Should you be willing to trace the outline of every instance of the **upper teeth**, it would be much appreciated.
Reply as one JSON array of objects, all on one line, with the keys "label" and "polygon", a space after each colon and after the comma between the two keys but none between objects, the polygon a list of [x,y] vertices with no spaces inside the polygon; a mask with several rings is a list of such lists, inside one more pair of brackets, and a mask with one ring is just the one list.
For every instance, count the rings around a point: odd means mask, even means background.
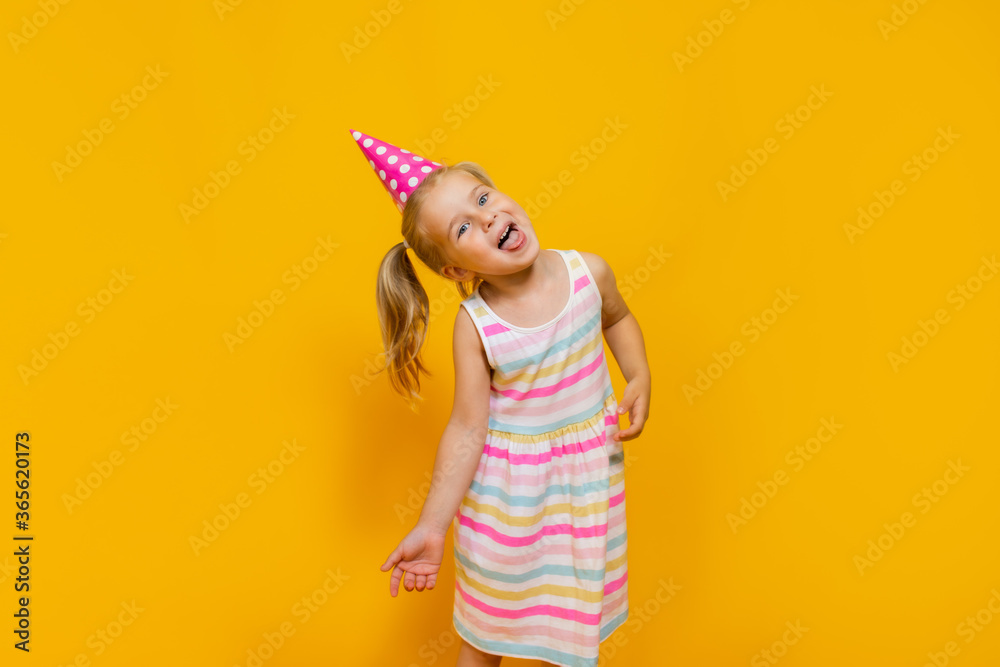
[{"label": "upper teeth", "polygon": [[507,237],[508,237],[511,227],[509,224],[501,236],[498,243],[498,247],[502,244]]}]

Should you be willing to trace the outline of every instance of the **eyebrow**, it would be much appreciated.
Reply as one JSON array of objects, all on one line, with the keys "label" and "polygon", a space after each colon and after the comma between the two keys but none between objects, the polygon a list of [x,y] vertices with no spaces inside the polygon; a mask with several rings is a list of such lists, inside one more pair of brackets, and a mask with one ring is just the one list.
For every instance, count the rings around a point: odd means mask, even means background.
[{"label": "eyebrow", "polygon": [[[452,239],[452,229],[454,225],[457,221],[460,216],[456,215],[452,219],[449,224],[448,229],[448,236]],[[484,185],[480,183],[475,186],[470,192],[468,198],[471,200],[475,192]]]}]

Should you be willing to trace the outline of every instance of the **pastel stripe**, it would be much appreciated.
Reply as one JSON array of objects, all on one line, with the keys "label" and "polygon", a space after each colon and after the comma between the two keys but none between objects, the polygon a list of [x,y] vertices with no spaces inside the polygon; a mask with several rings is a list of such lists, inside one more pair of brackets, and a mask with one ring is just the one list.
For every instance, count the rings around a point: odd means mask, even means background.
[{"label": "pastel stripe", "polygon": [[[594,411],[589,407],[579,412],[553,422],[539,426],[519,426],[515,421],[504,421],[491,415],[489,419],[489,428],[506,433],[529,435],[538,435],[557,430],[578,422]],[[608,382],[604,395],[600,399],[604,400],[613,393],[613,389]],[[491,405],[495,402],[491,396]]]},{"label": "pastel stripe", "polygon": [[[498,364],[497,370],[506,375],[521,372],[526,366],[544,366],[547,357],[561,352],[581,340],[589,342],[590,337],[594,324],[599,324],[601,320],[601,313],[592,314],[589,320],[577,322],[577,328],[567,330],[568,334],[560,339],[553,341],[544,347],[534,346],[535,352],[522,342],[513,349],[508,351],[493,347],[494,356],[500,354],[500,358],[505,358],[504,362]],[[582,311],[585,304],[581,304]]]},{"label": "pastel stripe", "polygon": [[465,515],[459,517],[461,524],[469,527],[501,544],[509,546],[524,546],[533,544],[547,535],[569,534],[575,537],[586,537],[604,535],[607,531],[607,524],[577,527],[566,523],[546,525],[531,535],[523,536],[514,536],[503,533],[485,523],[476,521]]},{"label": "pastel stripe", "polygon": [[603,357],[598,357],[578,371],[559,380],[557,383],[523,392],[515,390],[502,390],[497,392],[515,400],[523,400],[538,397],[547,397],[557,393],[560,389],[574,385],[580,380],[589,376],[594,370],[598,368],[603,361]]},{"label": "pastel stripe", "polygon": [[[578,652],[572,652],[556,650],[540,644],[499,641],[495,640],[481,639],[471,632],[467,626],[460,621],[457,612],[453,617],[453,623],[458,634],[471,644],[483,651],[495,654],[519,658],[538,659],[566,667],[596,667],[598,663],[598,657],[589,658],[581,656]],[[627,609],[612,620],[601,632],[599,638],[602,641],[625,622],[627,615]],[[564,644],[572,649],[577,644]]]},{"label": "pastel stripe", "polygon": [[483,611],[488,612],[491,616],[510,619],[541,615],[570,619],[588,625],[597,625],[600,621],[601,615],[597,613],[586,613],[570,608],[547,604],[540,604],[517,609],[506,609],[486,604],[468,593],[460,583],[459,579],[456,579],[456,585],[466,602]]},{"label": "pastel stripe", "polygon": [[584,547],[554,540],[567,538],[554,538],[536,548],[514,552],[506,549],[502,552],[495,549],[504,548],[492,542],[482,542],[474,541],[468,532],[460,530],[456,527],[456,550],[468,555],[484,566],[488,563],[498,568],[507,567],[523,567],[528,562],[544,561],[568,555],[583,559],[597,559],[601,557],[626,543],[627,530],[624,525],[624,514],[618,513],[609,519],[608,536],[618,531],[614,538],[608,539],[606,546]]},{"label": "pastel stripe", "polygon": [[484,449],[485,453],[492,458],[508,460],[512,465],[523,464],[536,465],[550,461],[553,457],[566,456],[574,454],[584,453],[601,446],[605,440],[604,436],[598,435],[581,442],[573,442],[554,446],[546,452],[536,453],[513,454],[507,449],[497,447],[491,444],[487,444]]},{"label": "pastel stripe", "polygon": [[[591,405],[591,414],[607,403],[606,386],[602,377],[607,367],[599,369],[598,373],[580,382],[574,387],[563,392],[557,397],[553,397],[545,401],[537,399],[526,401],[509,401],[506,418],[527,421],[551,420],[560,415],[569,414],[578,414],[581,405]],[[492,406],[502,400],[497,394],[493,394],[490,400]],[[604,366],[603,352],[599,357]],[[551,433],[552,428],[542,433]]]}]

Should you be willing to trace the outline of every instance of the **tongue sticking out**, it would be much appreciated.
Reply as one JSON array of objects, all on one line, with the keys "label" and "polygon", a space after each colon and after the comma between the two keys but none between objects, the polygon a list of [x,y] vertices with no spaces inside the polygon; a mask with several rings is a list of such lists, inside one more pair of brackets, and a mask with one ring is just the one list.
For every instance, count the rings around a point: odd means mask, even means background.
[{"label": "tongue sticking out", "polygon": [[515,247],[519,243],[520,235],[519,230],[512,228],[508,233],[508,235],[506,239],[500,246],[501,249],[506,249]]}]

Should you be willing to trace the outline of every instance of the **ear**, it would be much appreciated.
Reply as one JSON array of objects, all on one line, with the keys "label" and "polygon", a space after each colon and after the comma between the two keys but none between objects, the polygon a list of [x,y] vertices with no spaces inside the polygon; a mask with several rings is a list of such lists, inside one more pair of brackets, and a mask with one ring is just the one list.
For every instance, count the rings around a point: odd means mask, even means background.
[{"label": "ear", "polygon": [[441,268],[441,274],[452,280],[465,282],[471,280],[475,273],[466,269],[451,265],[447,265]]}]

